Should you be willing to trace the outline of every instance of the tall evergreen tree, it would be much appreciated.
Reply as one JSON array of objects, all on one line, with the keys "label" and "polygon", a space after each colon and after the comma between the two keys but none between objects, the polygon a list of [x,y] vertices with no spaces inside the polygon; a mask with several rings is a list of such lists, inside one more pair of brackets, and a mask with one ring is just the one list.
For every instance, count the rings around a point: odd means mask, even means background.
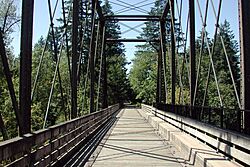
[{"label": "tall evergreen tree", "polygon": [[[158,42],[153,42],[149,43],[147,42],[146,44],[137,46],[138,51],[135,55],[135,57],[130,74],[130,80],[132,87],[137,94],[137,98],[145,100],[145,102],[150,103],[156,102],[155,101],[157,76],[156,78],[157,72],[157,59],[158,53],[160,50],[160,43]],[[142,28],[144,32],[137,38],[148,39],[159,39],[160,37],[160,32],[159,21],[148,21],[146,22],[145,23],[146,27]],[[166,0],[156,0],[154,5],[155,6],[150,9],[149,15],[154,16],[159,16],[163,13],[163,9],[166,3]],[[166,29],[169,33],[171,27],[170,26],[170,22],[166,22]],[[166,72],[167,76],[170,76],[169,69],[168,67]],[[170,42],[168,37],[166,37],[166,42],[168,43]],[[150,96],[145,94],[147,93],[145,92],[152,92]],[[149,85],[145,86],[145,82],[149,83]],[[166,18],[170,18],[169,14]],[[168,61],[167,59],[167,64],[169,64]]]},{"label": "tall evergreen tree", "polygon": [[[108,100],[109,104],[112,104],[125,101],[129,101],[130,99],[129,95],[130,89],[130,85],[127,76],[126,71],[127,71],[126,67],[127,63],[126,58],[124,52],[124,46],[121,42],[118,42],[114,43],[108,43],[105,50],[105,54],[107,55],[108,79]],[[121,35],[119,23],[115,20],[113,20],[111,21],[106,22],[106,38],[119,39]],[[108,0],[105,0],[103,6],[103,11],[104,15],[113,15],[112,9],[110,5]]]},{"label": "tall evergreen tree", "polygon": [[[215,44],[213,39],[209,39],[208,44],[209,42],[210,49],[212,49],[212,46],[215,45],[213,57],[213,61],[215,66],[216,75],[218,79],[219,87],[222,98],[223,103],[225,108],[235,108],[237,103],[236,98],[231,98],[236,96],[235,94],[230,73],[225,54],[224,47],[225,46],[226,51],[229,59],[233,74],[237,89],[239,89],[239,82],[240,76],[238,48],[238,42],[234,39],[234,35],[231,30],[229,22],[225,20],[220,26],[220,35],[218,35]],[[200,74],[198,84],[198,90],[196,98],[196,105],[203,105],[203,98],[205,91],[208,72],[208,68],[210,64],[210,59],[207,45],[205,44],[202,54],[203,58],[201,63]],[[206,100],[205,105],[209,106],[220,107],[219,99],[216,85],[214,75],[211,69],[209,84],[208,89],[208,94]],[[196,41],[196,49],[197,55],[199,54],[201,45],[201,35]],[[221,37],[222,37],[225,45],[223,47],[221,40]]]},{"label": "tall evergreen tree", "polygon": [[[240,78],[240,69],[239,60],[240,62],[238,51],[239,53],[239,47],[232,30],[231,30],[229,22],[226,20],[221,24],[220,25],[220,34],[217,38],[215,45],[214,58],[216,73],[218,78],[219,86],[219,87],[221,91],[222,99],[224,107],[229,108],[233,108],[238,107],[231,77],[230,72],[224,51],[224,47],[225,47],[226,52],[228,56],[230,64],[238,92],[239,92]],[[218,102],[216,103],[215,97],[218,96],[216,92],[215,85],[214,81],[211,84],[211,89],[209,93],[208,105],[217,106],[219,106]],[[220,36],[223,38],[224,44],[224,46],[223,45],[221,41]],[[214,80],[213,76],[211,80]]]}]

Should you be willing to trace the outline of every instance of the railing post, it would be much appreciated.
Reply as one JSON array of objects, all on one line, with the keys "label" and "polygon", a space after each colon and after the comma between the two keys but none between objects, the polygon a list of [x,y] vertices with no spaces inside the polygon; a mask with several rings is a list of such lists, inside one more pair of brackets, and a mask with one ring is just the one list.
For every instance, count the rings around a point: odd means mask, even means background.
[{"label": "railing post", "polygon": [[223,127],[224,121],[223,123],[224,119],[224,109],[222,107],[220,110],[220,127],[223,128],[224,126]]},{"label": "railing post", "polygon": [[211,121],[211,108],[208,109],[209,113],[208,122],[210,125]]},{"label": "railing post", "polygon": [[236,110],[237,114],[237,129],[240,133],[241,131],[241,110],[239,109]]},{"label": "railing post", "polygon": [[35,135],[29,134],[25,134],[23,137],[24,143],[23,143],[25,146],[25,150],[27,154],[28,163],[27,161],[28,164],[29,162],[29,166],[34,166],[34,154],[32,152],[32,147],[34,139],[33,140],[34,136]]}]

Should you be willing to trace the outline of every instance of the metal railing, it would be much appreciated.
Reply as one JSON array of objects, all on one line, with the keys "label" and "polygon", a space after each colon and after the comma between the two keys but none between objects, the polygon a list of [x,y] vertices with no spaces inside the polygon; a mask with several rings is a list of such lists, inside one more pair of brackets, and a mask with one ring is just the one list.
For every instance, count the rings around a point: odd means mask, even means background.
[{"label": "metal railing", "polygon": [[109,120],[115,112],[119,110],[120,106],[121,105],[117,104],[107,108],[91,114],[78,118],[71,120],[61,124],[50,127],[49,128],[37,131],[31,134],[27,134],[22,137],[19,137],[5,141],[0,143],[0,166],[45,166],[53,164],[57,162],[61,159],[68,153],[88,139],[88,137]]},{"label": "metal railing", "polygon": [[[197,139],[201,141],[220,152],[224,154],[228,157],[245,166],[250,165],[250,147],[249,149],[250,141],[250,136],[240,133],[226,129],[222,129],[219,124],[221,123],[222,119],[219,119],[218,122],[211,125],[206,122],[201,122],[203,116],[196,116],[194,121],[194,116],[190,115],[190,111],[195,111],[193,110],[197,108],[190,108],[188,106],[172,105],[160,105],[158,104],[157,108],[150,106],[142,104],[142,109],[147,112],[154,116],[158,117],[188,134],[194,137],[194,140]],[[215,109],[210,108],[206,108],[210,113]],[[221,117],[224,118],[221,114],[220,109],[217,114]],[[200,110],[195,114],[201,114],[201,108],[198,108]],[[210,124],[212,121],[212,112],[211,117]],[[202,109],[204,113],[205,108]],[[217,128],[214,124],[218,125]],[[222,124],[225,124],[224,120]],[[235,112],[238,113],[239,111]]]},{"label": "metal railing", "polygon": [[154,105],[157,109],[169,112],[175,113],[175,114],[194,119],[199,121],[205,123],[224,129],[236,131],[242,133],[249,134],[249,132],[244,128],[243,123],[243,116],[244,112],[250,112],[249,110],[221,108],[208,107],[183,105],[175,105],[159,103],[158,104],[154,104]]}]

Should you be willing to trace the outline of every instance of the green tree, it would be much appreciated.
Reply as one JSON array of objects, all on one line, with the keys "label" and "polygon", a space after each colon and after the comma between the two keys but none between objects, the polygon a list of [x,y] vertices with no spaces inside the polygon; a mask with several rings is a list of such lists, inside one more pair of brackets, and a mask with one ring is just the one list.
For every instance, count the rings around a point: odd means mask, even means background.
[{"label": "green tree", "polygon": [[[108,81],[108,104],[112,104],[125,101],[130,101],[129,92],[131,92],[130,88],[130,84],[126,73],[127,69],[126,68],[127,63],[126,58],[124,52],[124,46],[121,42],[118,42],[114,43],[108,43],[106,47],[105,54],[107,55]],[[115,21],[112,21],[106,22],[106,38],[119,39],[121,34],[120,30],[120,26],[119,26],[117,21],[113,20]],[[105,0],[103,6],[102,5],[104,15],[113,15],[112,9],[110,5],[108,0]]]},{"label": "green tree", "polygon": [[148,51],[137,51],[135,55],[135,58],[131,61],[133,61],[132,69],[131,69],[129,78],[130,80],[131,85],[136,94],[137,94],[136,99],[140,100],[148,104],[152,104],[155,100],[156,92],[157,70],[157,54],[156,52]]},{"label": "green tree", "polygon": [[[44,54],[43,62],[38,77],[37,85],[34,93],[32,107],[32,122],[35,124],[32,124],[34,130],[38,130],[38,129],[42,128],[47,107],[52,84],[52,81],[55,71],[56,62],[52,52],[49,48]],[[47,122],[47,126],[53,125],[66,119],[62,119],[61,116],[67,117],[68,109],[66,105],[67,103],[66,99],[62,99],[60,87],[58,80],[58,73],[57,75],[57,79],[55,84],[51,102],[48,112]],[[65,52],[62,52],[61,55],[60,63],[59,67],[61,76],[63,92],[64,97],[67,98],[67,92],[70,85],[69,81],[69,77],[66,57]],[[33,52],[32,76],[34,76],[33,80],[34,82],[38,68],[41,56],[44,49],[45,41],[41,36],[39,41],[35,44]]]},{"label": "green tree", "polygon": [[[11,71],[13,84],[14,84],[15,92],[18,93],[18,74],[19,76],[18,67],[18,63],[17,65],[18,60],[14,55],[13,53],[13,49],[11,45],[12,40],[11,35],[14,31],[15,27],[18,23],[20,19],[19,18],[16,11],[17,7],[14,0],[0,0],[0,30],[3,37],[6,53],[9,65]],[[3,118],[3,124],[5,124],[9,137],[15,137],[17,134],[17,123],[15,115],[12,106],[12,102],[10,96],[3,69],[2,59],[0,59],[0,110],[0,114]],[[4,135],[4,139],[8,139]],[[5,127],[0,127],[1,129]]]},{"label": "green tree", "polygon": [[[133,89],[137,95],[136,98],[144,101],[151,104],[155,102],[156,92],[157,70],[157,59],[158,53],[160,49],[160,45],[159,42],[154,42],[148,43],[138,46],[138,51],[136,52],[129,78]],[[148,21],[144,23],[147,27],[143,28],[143,33],[137,38],[148,39],[159,39],[160,35],[159,21]],[[156,0],[154,6],[150,9],[149,15],[155,16],[161,15],[163,11],[163,8],[166,2],[165,0]],[[166,30],[169,31],[170,29],[170,22],[166,22]],[[166,74],[168,79],[170,75],[169,68],[167,68]],[[169,42],[168,38],[166,38],[166,42]],[[169,62],[167,59],[167,65]],[[167,17],[170,18],[169,14]],[[169,83],[169,78],[167,82]],[[168,55],[163,55],[166,56]]]},{"label": "green tree", "polygon": [[[239,92],[240,78],[240,69],[239,60],[240,62],[238,51],[239,53],[239,48],[238,43],[235,39],[233,32],[230,27],[230,23],[226,20],[221,24],[220,25],[220,35],[217,39],[215,45],[214,59],[216,72],[217,75],[222,97],[224,107],[229,108],[233,108],[237,107],[237,103],[233,87],[233,83],[231,77],[225,54],[223,48],[225,47],[226,52],[228,56],[230,64],[238,92]],[[214,89],[214,91],[211,90],[211,95],[209,97],[208,104],[214,106],[212,105],[218,106],[218,102],[216,103],[212,99],[214,98],[214,94],[212,92],[216,91],[215,87],[211,86],[211,89]],[[224,42],[224,47],[221,41],[220,36],[222,37]],[[214,79],[213,76],[212,79]]]},{"label": "green tree", "polygon": [[[216,43],[214,43],[214,39],[207,39],[211,50],[213,45],[215,46],[214,49],[213,60],[218,81],[220,91],[224,107],[229,108],[233,108],[237,107],[237,103],[236,98],[231,98],[236,96],[235,95],[231,77],[226,58],[224,51],[224,46],[227,53],[236,85],[238,92],[239,90],[239,84],[240,76],[238,48],[239,48],[237,41],[234,38],[233,32],[230,28],[229,22],[225,20],[220,26],[220,34],[217,36]],[[198,85],[198,92],[196,98],[196,105],[203,105],[203,98],[205,91],[208,72],[208,68],[211,63],[210,62],[209,54],[207,45],[205,42],[204,47],[202,54],[203,58],[201,64],[199,80]],[[218,95],[217,88],[212,70],[211,70],[209,83],[208,90],[206,98],[206,101],[205,105],[210,106],[216,107],[220,107],[220,101]],[[201,45],[201,35],[196,41],[196,51],[197,55],[199,54]],[[224,43],[223,47],[221,40],[222,36]]]}]

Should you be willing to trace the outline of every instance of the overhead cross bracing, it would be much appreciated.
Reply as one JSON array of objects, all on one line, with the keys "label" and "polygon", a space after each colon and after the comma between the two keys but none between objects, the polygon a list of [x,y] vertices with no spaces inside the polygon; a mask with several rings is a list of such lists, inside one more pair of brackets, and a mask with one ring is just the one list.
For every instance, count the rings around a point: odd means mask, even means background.
[{"label": "overhead cross bracing", "polygon": [[[51,44],[56,65],[56,71],[53,76],[49,97],[44,118],[43,128],[46,127],[46,122],[51,105],[54,92],[54,88],[58,79],[60,93],[60,97],[63,107],[67,105],[65,102],[66,98],[61,79],[60,67],[61,52],[65,46],[68,62],[68,73],[71,86],[71,98],[72,106],[71,112],[65,119],[70,117],[75,118],[79,113],[77,110],[77,89],[79,80],[82,76],[80,70],[83,68],[91,72],[84,75],[84,77],[88,76],[92,84],[90,84],[90,111],[93,111],[101,106],[95,104],[95,98],[91,98],[95,95],[94,91],[95,87],[93,83],[95,79],[94,69],[96,58],[96,53],[105,53],[94,46],[100,43],[101,48],[104,50],[105,42],[109,43],[120,42],[145,42],[150,44],[159,53],[158,60],[158,74],[156,102],[166,102],[166,99],[171,96],[171,103],[189,103],[192,105],[197,105],[197,96],[200,84],[199,81],[203,52],[207,49],[210,62],[207,75],[204,94],[201,105],[206,105],[210,77],[214,77],[220,107],[224,107],[222,90],[221,90],[214,58],[215,42],[220,42],[224,48],[224,52],[233,87],[234,94],[237,102],[238,108],[242,108],[239,92],[235,79],[223,38],[220,34],[221,29],[219,24],[222,7],[222,1],[218,1],[217,5],[212,0],[202,4],[198,1],[196,3],[193,1],[189,3],[189,10],[183,10],[184,2],[180,1],[159,1],[162,11],[156,15],[145,15],[146,11],[150,12],[150,9],[155,2],[143,1],[132,4],[123,1],[109,2],[121,7],[120,12],[119,10],[112,15],[107,15],[103,13],[101,5],[99,1],[84,1],[86,8],[82,9],[87,17],[82,21],[78,20],[78,10],[79,4],[71,5],[67,10],[63,0],[61,3],[64,26],[62,30],[63,34],[58,42],[56,41],[55,32],[55,11],[58,5],[57,4],[53,10],[50,1],[48,4],[49,19],[50,27],[49,32],[51,35],[52,40]],[[157,23],[155,28],[158,29],[158,36],[154,38],[122,38],[115,39],[109,38],[105,39],[105,31],[103,30],[105,26],[105,22],[116,21],[128,30],[121,31],[122,35],[132,31],[139,33],[144,33],[139,27],[145,24],[142,23],[133,26],[130,26],[124,23],[130,21],[143,21]],[[31,101],[23,102],[20,103],[20,113],[24,112],[24,108],[33,100],[39,80],[39,75],[47,46],[48,48],[47,37],[34,80],[32,90],[26,89],[32,85],[26,85],[30,79],[30,75],[25,75],[30,69],[31,62],[26,56],[21,65],[21,71],[26,72],[21,81],[25,86],[20,86],[20,90],[25,95],[19,94],[24,97],[19,100],[25,100],[27,92],[31,92]],[[195,21],[197,21],[194,16],[195,10],[202,23],[201,40],[201,46],[198,54],[195,50]],[[208,17],[209,14],[214,17],[215,24],[214,31],[214,42],[211,47],[209,43],[209,38],[206,32]],[[17,103],[9,80],[9,89],[12,95],[12,100],[16,113],[18,124],[22,124],[26,118],[21,118],[18,113]],[[83,60],[87,63],[86,67],[82,67],[82,56],[83,52],[78,53],[78,47],[82,47],[85,51],[89,49],[89,60]],[[78,46],[78,37],[82,32],[87,33],[84,25],[88,23],[90,29],[89,34],[89,41],[83,38],[80,42],[80,46]],[[74,29],[72,32],[72,39],[68,39],[69,30],[65,27],[70,24],[66,15],[72,12],[73,19],[72,26]],[[188,87],[191,97],[189,102],[184,97],[184,87]],[[103,62],[100,62],[100,69],[99,78],[104,77],[102,65],[105,65],[105,58],[101,57]],[[167,87],[167,72],[170,68],[171,74],[171,88]],[[133,14],[127,15],[123,14],[126,6],[130,11],[135,11],[143,14]],[[170,51],[169,58],[171,63],[167,67],[165,54]],[[89,80],[85,78],[82,86],[86,88]],[[31,27],[31,23],[29,19],[25,24],[29,24],[22,32]],[[105,78],[103,83],[102,79],[98,79],[99,85],[102,83],[107,84]],[[81,33],[76,29],[77,25],[83,28]],[[98,86],[97,101],[99,101],[100,89]],[[105,99],[106,89],[104,85],[103,99]],[[25,54],[26,44],[20,53]],[[187,83],[183,82],[184,76],[189,79]],[[26,42],[30,40],[30,35],[23,40]],[[84,96],[81,100],[85,100],[86,90],[83,91]],[[170,27],[166,32],[165,23]],[[70,53],[69,45],[72,45],[72,53]],[[89,43],[89,48],[85,46],[86,42]],[[107,102],[103,102],[103,106],[107,106]],[[183,23],[183,18],[186,18],[186,23]],[[94,39],[95,34],[97,34],[98,39]],[[176,91],[180,92],[176,98]],[[196,53],[198,60],[194,57]],[[213,9],[209,13],[209,9]],[[168,48],[164,47],[168,44]],[[177,86],[179,90],[175,90]],[[86,105],[82,105],[82,109]]]},{"label": "overhead cross bracing", "polygon": [[[13,141],[8,141],[1,146],[5,151],[23,142],[28,143],[34,142],[32,146],[28,144],[16,152],[21,159],[13,159],[14,152],[10,151],[2,157],[4,162],[10,159],[10,163],[14,161],[29,161],[30,156],[36,156],[36,163],[49,163],[49,157],[54,160],[61,156],[64,151],[77,145],[81,137],[90,141],[97,141],[96,135],[100,137],[103,132],[100,127],[104,126],[111,127],[110,119],[117,110],[117,104],[111,108],[107,106],[118,103],[128,102],[134,96],[143,102],[154,105],[152,112],[158,118],[164,117],[165,121],[171,122],[173,117],[190,120],[200,125],[211,126],[226,134],[232,131],[243,138],[242,134],[249,134],[249,91],[247,86],[249,82],[248,68],[248,46],[249,16],[247,10],[250,6],[246,0],[239,0],[238,8],[240,13],[230,12],[230,18],[234,14],[240,23],[237,28],[240,40],[230,43],[234,38],[230,28],[226,30],[227,22],[221,23],[225,17],[229,5],[221,0],[194,1],[172,0],[144,0],[132,2],[121,0],[100,1],[96,0],[68,1],[64,0],[50,1],[46,2],[48,10],[48,31],[44,39],[40,39],[34,47],[32,47],[32,31],[36,26],[33,21],[34,11],[34,0],[23,0],[20,57],[11,59],[4,26],[1,32],[0,41],[1,61],[3,69],[0,73],[0,80],[4,82],[0,88],[0,111],[0,127],[4,141],[19,134],[20,138]],[[125,49],[128,42],[138,46],[133,63],[140,59],[145,62],[139,69],[145,73],[140,73],[137,78],[146,82],[138,82],[133,88],[137,95],[131,93],[132,89],[124,89],[130,87],[126,71]],[[234,144],[232,140],[225,144],[217,146],[222,151],[231,146],[245,153],[242,145]],[[202,128],[197,131],[208,134],[213,139],[208,139],[205,143],[216,140],[225,141],[224,136],[214,136]],[[243,156],[233,157],[234,151],[224,152],[243,164],[245,163]],[[44,158],[41,152],[46,148],[50,148]],[[166,116],[158,110],[170,112],[170,116]],[[191,129],[192,135],[198,137],[198,132]],[[188,126],[189,122],[184,124],[189,128],[182,130],[188,132],[192,127]],[[58,19],[55,11],[60,11],[60,18]],[[106,9],[112,4],[113,11]],[[235,1],[231,6],[237,8]],[[154,63],[153,65],[147,62],[149,60]],[[237,41],[241,46],[238,48]],[[63,128],[68,130],[63,132]],[[204,139],[199,136],[200,140]]]}]

